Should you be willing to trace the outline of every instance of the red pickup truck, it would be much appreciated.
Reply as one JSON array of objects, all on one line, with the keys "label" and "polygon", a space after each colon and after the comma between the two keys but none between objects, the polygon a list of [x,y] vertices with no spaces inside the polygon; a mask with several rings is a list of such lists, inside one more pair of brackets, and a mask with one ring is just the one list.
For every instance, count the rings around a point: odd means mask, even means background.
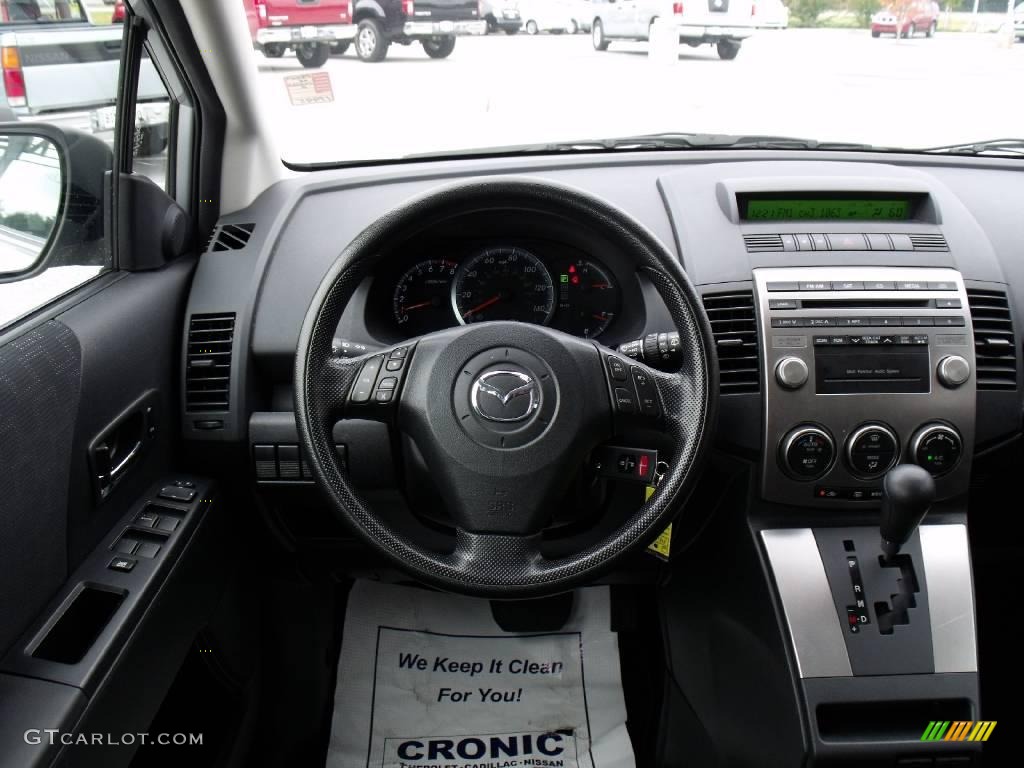
[{"label": "red pickup truck", "polygon": [[352,0],[243,0],[254,46],[270,58],[279,58],[291,47],[302,65],[309,68],[320,68],[333,52],[342,54],[356,34],[356,27],[352,20]]}]

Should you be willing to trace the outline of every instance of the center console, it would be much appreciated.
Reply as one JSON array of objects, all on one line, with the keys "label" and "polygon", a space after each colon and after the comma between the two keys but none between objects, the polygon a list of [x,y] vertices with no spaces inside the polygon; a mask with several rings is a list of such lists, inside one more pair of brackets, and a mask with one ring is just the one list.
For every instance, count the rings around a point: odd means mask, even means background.
[{"label": "center console", "polygon": [[764,431],[760,468],[760,497],[777,521],[758,530],[802,694],[814,765],[851,760],[864,765],[972,765],[980,744],[922,744],[919,737],[930,721],[976,721],[979,716],[974,606],[965,509],[975,435],[976,373],[972,323],[963,279],[957,269],[849,266],[754,268],[754,293],[761,348]]},{"label": "center console", "polygon": [[871,267],[757,268],[754,277],[763,359],[764,429],[763,496],[769,501],[804,507],[856,508],[881,502],[881,479],[896,463],[917,463],[936,478],[938,498],[952,498],[968,490],[976,400],[972,327],[964,284],[958,272],[951,269]]}]

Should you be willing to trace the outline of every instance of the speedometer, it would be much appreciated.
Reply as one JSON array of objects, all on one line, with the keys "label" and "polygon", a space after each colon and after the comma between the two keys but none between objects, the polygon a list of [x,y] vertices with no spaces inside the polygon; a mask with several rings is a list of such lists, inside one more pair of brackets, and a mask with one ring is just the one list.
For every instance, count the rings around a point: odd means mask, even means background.
[{"label": "speedometer", "polygon": [[555,291],[550,273],[535,255],[519,247],[498,247],[487,249],[467,260],[456,274],[452,287],[452,304],[459,322],[463,324],[493,320],[511,320],[544,325],[549,324],[555,309]]}]

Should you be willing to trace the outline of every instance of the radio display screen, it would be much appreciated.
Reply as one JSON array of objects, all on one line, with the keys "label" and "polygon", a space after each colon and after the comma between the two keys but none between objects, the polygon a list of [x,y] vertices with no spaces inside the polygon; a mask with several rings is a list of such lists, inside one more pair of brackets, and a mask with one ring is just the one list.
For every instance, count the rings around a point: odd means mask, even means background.
[{"label": "radio display screen", "polygon": [[817,394],[918,393],[928,393],[930,384],[929,346],[888,349],[873,346],[870,350],[832,347],[815,349],[816,389]]},{"label": "radio display screen", "polygon": [[913,219],[919,201],[908,195],[892,195],[868,194],[855,196],[838,193],[823,193],[811,195],[759,194],[744,193],[736,196],[741,220],[756,222],[801,221],[907,221]]}]

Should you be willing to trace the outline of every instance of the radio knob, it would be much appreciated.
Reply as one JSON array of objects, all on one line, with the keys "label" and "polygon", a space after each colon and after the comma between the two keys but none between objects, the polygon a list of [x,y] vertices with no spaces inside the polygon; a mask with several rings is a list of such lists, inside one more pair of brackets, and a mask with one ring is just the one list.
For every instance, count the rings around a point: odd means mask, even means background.
[{"label": "radio knob", "polygon": [[937,376],[941,384],[946,387],[952,389],[958,388],[969,380],[971,372],[970,363],[960,355],[950,355],[943,358],[937,366]]},{"label": "radio knob", "polygon": [[799,358],[790,356],[782,359],[776,366],[775,374],[779,385],[787,389],[798,389],[804,385],[808,379],[808,368],[805,362]]},{"label": "radio knob", "polygon": [[835,456],[835,445],[830,435],[822,428],[812,425],[805,425],[792,430],[781,440],[779,457],[784,469],[793,479],[807,481],[816,479],[824,475],[832,466]]},{"label": "radio knob", "polygon": [[951,427],[940,423],[933,423],[920,427],[911,440],[911,455],[916,463],[936,477],[946,474],[954,469],[959,462],[963,451],[963,441],[958,432]]}]

